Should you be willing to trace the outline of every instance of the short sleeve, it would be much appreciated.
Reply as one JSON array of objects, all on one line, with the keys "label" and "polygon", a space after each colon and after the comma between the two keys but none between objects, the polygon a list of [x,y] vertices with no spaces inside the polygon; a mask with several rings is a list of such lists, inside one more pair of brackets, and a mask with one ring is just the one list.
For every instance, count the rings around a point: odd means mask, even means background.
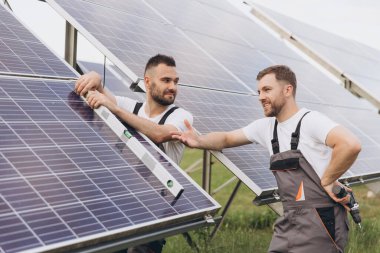
[{"label": "short sleeve", "polygon": [[116,101],[117,105],[126,110],[126,111],[133,112],[134,109],[137,102],[136,100],[131,99],[127,97],[115,96]]},{"label": "short sleeve", "polygon": [[170,124],[174,126],[180,131],[186,131],[187,129],[184,123],[185,118],[187,120],[188,120],[191,125],[193,124],[193,117],[191,113],[187,111],[182,108],[179,108],[169,115],[165,122],[165,124]]},{"label": "short sleeve", "polygon": [[332,129],[339,125],[339,124],[329,118],[325,115],[321,113],[316,111],[312,111],[309,116],[304,118],[305,122],[302,123],[302,128],[306,131],[309,136],[319,143],[324,144],[326,144],[326,140],[327,136]]},{"label": "short sleeve", "polygon": [[248,140],[254,143],[258,143],[265,147],[267,146],[267,142],[266,140],[271,137],[268,134],[270,127],[271,122],[271,118],[261,118],[263,119],[256,120],[251,123],[248,125],[242,128],[243,133],[244,133]]}]

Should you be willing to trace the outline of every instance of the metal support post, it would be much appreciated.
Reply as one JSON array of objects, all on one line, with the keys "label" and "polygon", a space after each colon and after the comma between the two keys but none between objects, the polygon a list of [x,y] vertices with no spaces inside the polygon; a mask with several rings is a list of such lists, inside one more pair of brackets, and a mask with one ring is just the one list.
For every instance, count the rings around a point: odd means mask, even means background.
[{"label": "metal support post", "polygon": [[235,197],[238,190],[239,189],[242,182],[243,181],[239,180],[234,189],[230,197],[227,202],[225,207],[222,212],[221,216],[221,220],[216,225],[210,236],[210,240],[212,240],[221,226],[226,216],[228,210],[232,202]]},{"label": "metal support post", "polygon": [[66,21],[66,25],[65,42],[65,59],[69,64],[75,68],[76,68],[77,61],[76,63],[77,57],[77,31],[70,23]]},{"label": "metal support post", "polygon": [[211,154],[209,151],[205,150],[204,149],[203,158],[203,166],[202,183],[202,187],[206,192],[210,194],[211,190]]},{"label": "metal support post", "polygon": [[193,250],[197,253],[201,252],[200,251],[199,247],[198,246],[192,239],[189,233],[187,232],[186,232],[182,234],[184,237],[186,241],[191,248]]}]

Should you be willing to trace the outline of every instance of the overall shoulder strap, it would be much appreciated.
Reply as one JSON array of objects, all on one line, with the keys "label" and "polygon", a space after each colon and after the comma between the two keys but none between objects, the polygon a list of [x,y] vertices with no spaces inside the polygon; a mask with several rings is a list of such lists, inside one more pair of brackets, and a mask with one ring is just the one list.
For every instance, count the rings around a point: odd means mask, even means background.
[{"label": "overall shoulder strap", "polygon": [[179,108],[180,107],[175,106],[170,109],[163,115],[158,124],[161,125],[163,125],[170,114],[174,112],[175,110]]},{"label": "overall shoulder strap", "polygon": [[275,119],[275,123],[273,133],[273,139],[271,140],[272,146],[273,154],[275,154],[279,153],[279,145],[277,131],[277,127],[278,123],[277,119]]},{"label": "overall shoulder strap", "polygon": [[138,115],[138,113],[143,104],[144,103],[138,102],[137,101],[133,111],[133,114]]},{"label": "overall shoulder strap", "polygon": [[299,142],[300,132],[301,123],[303,119],[310,111],[307,112],[303,115],[299,121],[297,126],[295,132],[292,133],[291,142],[291,150],[297,150]]}]

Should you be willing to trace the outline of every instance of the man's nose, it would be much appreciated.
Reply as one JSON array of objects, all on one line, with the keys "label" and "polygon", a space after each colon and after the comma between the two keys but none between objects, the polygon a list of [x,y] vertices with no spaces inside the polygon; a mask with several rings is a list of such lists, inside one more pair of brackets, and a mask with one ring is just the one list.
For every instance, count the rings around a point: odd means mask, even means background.
[{"label": "man's nose", "polygon": [[171,81],[169,84],[169,85],[168,89],[174,91],[176,91],[177,87],[177,85],[175,81]]},{"label": "man's nose", "polygon": [[261,93],[263,92],[259,93],[259,100],[261,101],[265,99],[265,97],[263,93]]}]

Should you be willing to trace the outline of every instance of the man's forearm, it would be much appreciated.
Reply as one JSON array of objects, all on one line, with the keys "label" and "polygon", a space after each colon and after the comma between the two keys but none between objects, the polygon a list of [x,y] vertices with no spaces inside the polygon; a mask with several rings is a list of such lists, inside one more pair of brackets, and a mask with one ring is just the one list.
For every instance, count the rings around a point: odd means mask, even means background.
[{"label": "man's forearm", "polygon": [[217,150],[219,151],[225,148],[226,146],[226,134],[223,132],[213,132],[208,134],[199,136],[199,146],[198,148],[210,150]]},{"label": "man's forearm", "polygon": [[108,97],[112,102],[112,103],[117,104],[116,98],[113,94],[112,92],[111,92],[106,88],[101,85],[99,89],[98,87],[98,91]]},{"label": "man's forearm", "polygon": [[174,129],[166,130],[163,125],[159,125],[146,119],[140,117],[130,112],[126,111],[119,106],[115,106],[115,108],[111,111],[121,119],[133,128],[147,136],[151,140],[156,143],[162,143],[171,140],[170,130],[176,130]]},{"label": "man's forearm", "polygon": [[332,156],[331,160],[326,170],[321,179],[322,186],[326,186],[334,182],[340,178],[351,166],[355,161],[360,151],[360,146],[355,146],[349,147],[342,145],[333,149]]}]

